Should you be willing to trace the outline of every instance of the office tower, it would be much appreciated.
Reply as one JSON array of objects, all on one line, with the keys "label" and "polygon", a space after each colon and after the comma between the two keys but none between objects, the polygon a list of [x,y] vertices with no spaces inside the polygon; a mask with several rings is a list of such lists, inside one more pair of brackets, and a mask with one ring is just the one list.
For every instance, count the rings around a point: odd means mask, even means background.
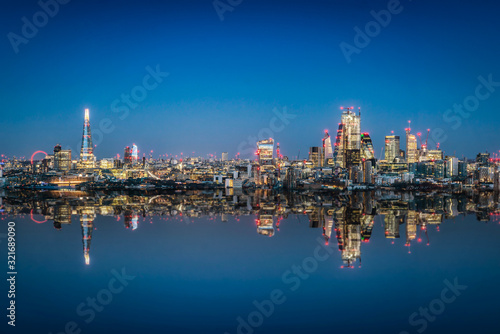
[{"label": "office tower", "polygon": [[372,175],[373,173],[372,168],[373,170],[372,164],[372,160],[364,160],[363,163],[363,183],[372,183]]},{"label": "office tower", "polygon": [[440,161],[436,161],[434,167],[434,177],[438,179],[441,179],[445,177],[446,175],[446,164],[444,160],[438,160]]},{"label": "office tower", "polygon": [[105,158],[99,161],[99,167],[102,169],[110,169],[114,168],[115,163],[113,158]]},{"label": "office tower", "polygon": [[272,165],[273,161],[274,144],[274,140],[271,138],[257,142],[257,152],[260,166]]},{"label": "office tower", "polygon": [[467,170],[467,166],[468,164],[466,160],[464,161],[459,161],[458,164],[458,176],[462,178],[466,178],[468,174]]},{"label": "office tower", "polygon": [[476,163],[480,166],[486,166],[489,164],[490,158],[490,153],[479,153],[476,158]]},{"label": "office tower", "polygon": [[62,145],[58,144],[54,147],[54,169],[58,171],[69,171],[71,168],[71,150],[62,150],[61,146]]},{"label": "office tower", "polygon": [[360,149],[361,145],[360,130],[360,121],[361,115],[356,115],[354,111],[353,113],[352,108],[341,108],[343,111],[341,118],[341,122],[339,125],[334,151],[334,158],[335,166],[346,168],[360,163]]},{"label": "office tower", "polygon": [[434,150],[428,150],[427,152],[427,156],[428,160],[434,161],[441,160],[442,160],[444,156],[442,151],[440,149],[436,149]]},{"label": "office tower", "polygon": [[479,182],[492,182],[494,178],[494,168],[492,168],[485,166],[480,166],[482,167],[478,167],[477,170],[478,178]]},{"label": "office tower", "polygon": [[124,150],[124,164],[127,165],[131,165],[132,163],[132,150],[128,145]]},{"label": "office tower", "polygon": [[400,137],[398,136],[391,135],[389,136],[385,136],[385,160],[390,163],[394,162],[395,158],[399,157],[400,151]]},{"label": "office tower", "polygon": [[133,144],[132,149],[132,160],[134,163],[137,162],[138,158],[138,149],[137,145]]},{"label": "office tower", "polygon": [[323,140],[323,166],[330,166],[334,164],[333,157],[333,149],[331,141],[331,138],[327,130],[325,130],[325,134]]},{"label": "office tower", "polygon": [[361,159],[364,160],[370,160],[372,163],[372,165],[375,165],[375,159],[373,145],[371,138],[369,134],[369,133],[366,132],[361,134]]},{"label": "office tower", "polygon": [[448,157],[446,160],[446,176],[447,178],[451,178],[457,176],[458,176],[458,158],[454,157]]},{"label": "office tower", "polygon": [[406,131],[406,157],[407,163],[413,163],[418,162],[417,140],[415,135],[411,134],[411,128],[409,127],[405,129]]},{"label": "office tower", "polygon": [[82,142],[80,156],[80,166],[83,168],[95,168],[95,157],[93,153],[93,148],[91,132],[90,124],[89,119],[89,109],[85,109],[85,116],[83,129]]},{"label": "office tower", "polygon": [[222,162],[230,160],[228,158],[228,152],[222,152],[221,159]]},{"label": "office tower", "polygon": [[312,162],[314,168],[315,167],[320,167],[321,156],[321,152],[320,147],[310,147],[309,152],[309,158],[308,160]]}]

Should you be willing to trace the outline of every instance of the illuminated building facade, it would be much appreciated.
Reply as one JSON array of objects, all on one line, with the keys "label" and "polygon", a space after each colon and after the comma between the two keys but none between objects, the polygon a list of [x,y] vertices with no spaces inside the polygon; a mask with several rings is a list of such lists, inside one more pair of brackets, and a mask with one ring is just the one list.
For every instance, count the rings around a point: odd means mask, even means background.
[{"label": "illuminated building facade", "polygon": [[228,152],[222,152],[221,159],[222,162],[230,160],[228,158]]},{"label": "illuminated building facade", "polygon": [[428,160],[434,161],[441,160],[442,160],[444,156],[443,151],[442,151],[438,149],[434,150],[428,150],[427,152],[427,156]]},{"label": "illuminated building facade", "polygon": [[361,159],[364,160],[370,160],[373,166],[374,164],[375,166],[375,158],[373,144],[370,135],[366,132],[361,134]]},{"label": "illuminated building facade", "polygon": [[95,168],[95,157],[93,152],[93,148],[91,132],[90,124],[89,119],[89,109],[85,109],[85,114],[83,130],[82,138],[82,142],[80,156],[80,168]]},{"label": "illuminated building facade", "polygon": [[330,166],[334,165],[333,154],[333,149],[332,145],[331,138],[327,130],[325,130],[325,135],[323,139],[323,166]]},{"label": "illuminated building facade", "polygon": [[407,128],[406,131],[406,159],[408,164],[418,162],[418,158],[417,139],[415,135],[411,134],[411,128]]},{"label": "illuminated building facade", "polygon": [[406,245],[409,246],[411,242],[411,241],[415,239],[417,234],[417,212],[413,210],[408,210],[408,212],[406,220]]},{"label": "illuminated building facade", "polygon": [[391,135],[389,136],[385,136],[385,159],[388,163],[392,163],[398,156],[399,158],[400,150],[400,136]]},{"label": "illuminated building facade", "polygon": [[360,163],[360,150],[361,146],[360,125],[360,121],[361,115],[356,115],[356,113],[351,110],[354,108],[342,108],[343,112],[341,118],[341,122],[339,125],[334,151],[334,158],[335,166],[343,168],[347,168]]},{"label": "illuminated building facade", "polygon": [[388,238],[398,238],[400,237],[399,228],[399,220],[397,216],[398,211],[394,210],[389,210],[387,214],[386,214],[384,218],[385,226],[385,237]]},{"label": "illuminated building facade", "polygon": [[71,224],[71,207],[70,205],[65,203],[66,204],[56,204],[54,207],[54,226],[59,229],[61,228],[62,224]]},{"label": "illuminated building facade", "polygon": [[434,163],[434,177],[438,179],[441,179],[445,177],[446,175],[446,162],[443,160],[439,160]]},{"label": "illuminated building facade", "polygon": [[129,166],[132,165],[132,150],[128,145],[124,150],[124,164]]},{"label": "illuminated building facade", "polygon": [[71,150],[62,150],[61,145],[57,144],[54,148],[54,168],[58,171],[69,171],[71,168]]},{"label": "illuminated building facade", "polygon": [[133,144],[132,149],[132,161],[135,162],[138,160],[138,149],[137,145]]},{"label": "illuminated building facade", "polygon": [[271,138],[257,142],[257,152],[260,166],[268,166],[273,165],[274,140]]},{"label": "illuminated building facade", "polygon": [[480,166],[486,166],[489,164],[490,158],[490,153],[479,153],[476,158],[476,163]]},{"label": "illuminated building facade", "polygon": [[84,256],[85,262],[88,266],[90,263],[90,259],[89,254],[92,236],[93,226],[93,222],[95,218],[95,207],[83,207],[79,210],[82,233],[82,237]]},{"label": "illuminated building facade", "polygon": [[315,167],[321,167],[321,163],[322,159],[321,154],[322,156],[320,147],[310,147],[309,152],[309,158],[308,160],[312,162],[314,168]]},{"label": "illuminated building facade", "polygon": [[447,178],[451,178],[457,176],[459,171],[458,168],[458,158],[454,157],[448,157],[446,160],[446,176]]},{"label": "illuminated building facade", "polygon": [[361,220],[360,216],[361,210],[348,207],[343,207],[334,212],[333,218],[335,223],[335,228],[338,245],[344,264],[348,267],[352,267],[355,262],[361,259],[361,226],[360,222]]},{"label": "illuminated building facade", "polygon": [[100,159],[99,165],[101,169],[111,169],[115,167],[114,159],[109,158],[105,158],[101,160]]}]

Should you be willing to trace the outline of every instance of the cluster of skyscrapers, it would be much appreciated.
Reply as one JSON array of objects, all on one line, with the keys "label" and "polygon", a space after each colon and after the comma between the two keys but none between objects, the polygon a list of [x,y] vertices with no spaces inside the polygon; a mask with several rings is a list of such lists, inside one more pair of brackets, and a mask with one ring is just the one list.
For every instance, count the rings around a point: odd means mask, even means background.
[{"label": "cluster of skyscrapers", "polygon": [[[55,146],[53,155],[48,155],[40,162],[31,165],[32,173],[44,173],[52,177],[46,181],[68,186],[95,179],[92,176],[101,176],[105,180],[118,179],[122,180],[151,178],[155,180],[192,181],[209,181],[213,179],[213,183],[242,186],[273,187],[285,187],[291,189],[306,187],[365,189],[376,186],[390,186],[394,184],[428,182],[454,182],[473,186],[486,184],[487,187],[499,188],[498,161],[492,161],[488,153],[480,153],[475,162],[465,159],[460,160],[454,156],[445,156],[438,143],[437,148],[429,149],[427,139],[423,140],[421,133],[412,134],[410,124],[405,130],[405,149],[401,149],[401,137],[392,133],[385,137],[384,154],[381,160],[376,159],[372,140],[370,134],[361,130],[361,109],[356,110],[352,107],[343,108],[335,139],[326,130],[321,141],[322,145],[310,147],[308,158],[291,160],[280,153],[280,145],[272,138],[261,140],[256,143],[256,160],[229,159],[228,152],[223,152],[221,160],[205,160],[193,157],[184,159],[154,160],[151,153],[148,160],[145,155],[140,159],[137,145],[126,146],[121,160],[119,155],[113,158],[96,160],[91,131],[89,109],[85,109],[81,146],[79,159],[72,161],[71,150],[64,150],[59,144]],[[420,142],[419,148],[417,136]]]}]

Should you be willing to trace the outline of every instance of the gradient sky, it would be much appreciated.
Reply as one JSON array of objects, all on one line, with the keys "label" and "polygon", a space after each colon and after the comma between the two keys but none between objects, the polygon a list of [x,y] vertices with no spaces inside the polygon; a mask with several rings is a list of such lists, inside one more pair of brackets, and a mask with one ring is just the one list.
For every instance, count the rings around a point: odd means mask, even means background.
[{"label": "gradient sky", "polygon": [[[499,3],[494,1],[401,1],[402,9],[348,64],[339,46],[343,42],[354,45],[355,27],[364,28],[373,18],[369,11],[386,9],[389,1],[279,1],[245,0],[220,20],[211,0],[195,1],[93,1],[73,0],[59,8],[59,12],[15,53],[8,37],[10,32],[20,35],[24,16],[32,23],[34,14],[42,9],[35,0],[4,1],[0,15],[0,25],[3,36],[1,44],[0,109],[1,115],[0,154],[29,156],[36,150],[51,151],[56,142],[79,152],[84,108],[90,108],[92,129],[95,134],[102,119],[109,119],[114,130],[102,136],[95,152],[99,159],[123,153],[124,146],[136,143],[142,152],[154,150],[154,154],[205,154],[226,151],[231,155],[254,146],[246,143],[249,137],[258,137],[262,129],[269,127],[274,116],[273,109],[286,107],[289,113],[298,115],[282,130],[274,133],[284,155],[305,157],[309,146],[320,146],[324,128],[334,134],[341,115],[339,107],[351,105],[362,108],[362,130],[371,133],[378,159],[385,136],[393,130],[402,137],[409,118],[415,132],[441,128],[448,137],[441,145],[446,154],[473,157],[480,151],[498,152],[500,146],[494,139],[500,119],[500,86],[456,129],[442,118],[445,111],[475,93],[479,75],[500,82]],[[112,109],[112,102],[141,84],[149,66],[170,74],[122,120]]]}]

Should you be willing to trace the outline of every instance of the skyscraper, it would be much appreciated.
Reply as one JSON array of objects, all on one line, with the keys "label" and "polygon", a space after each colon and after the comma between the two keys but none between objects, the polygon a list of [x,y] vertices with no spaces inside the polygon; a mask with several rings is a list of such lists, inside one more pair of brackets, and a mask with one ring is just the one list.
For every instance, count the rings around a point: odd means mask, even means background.
[{"label": "skyscraper", "polygon": [[314,168],[315,167],[321,167],[320,163],[321,159],[321,151],[319,147],[310,147],[309,152],[309,158],[308,160],[312,162]]},{"label": "skyscraper", "polygon": [[83,129],[82,142],[80,156],[80,168],[95,168],[95,157],[93,153],[93,148],[91,132],[89,118],[89,109],[85,109],[85,116]]},{"label": "skyscraper", "polygon": [[392,163],[396,157],[399,157],[400,149],[400,136],[391,135],[389,136],[385,136],[385,159],[388,163]]},{"label": "skyscraper", "polygon": [[132,159],[134,163],[137,162],[138,158],[138,148],[136,144],[133,144],[132,149]]},{"label": "skyscraper", "polygon": [[132,165],[132,149],[128,146],[126,146],[124,150],[124,164],[128,166]]},{"label": "skyscraper", "polygon": [[406,157],[407,163],[413,163],[418,162],[418,159],[417,140],[415,135],[411,134],[411,128],[409,127],[405,129],[406,131]]},{"label": "skyscraper", "polygon": [[458,158],[454,157],[447,157],[446,162],[446,176],[447,178],[451,178],[457,176],[458,176],[459,172],[458,165]]},{"label": "skyscraper", "polygon": [[269,166],[273,164],[274,142],[275,141],[271,138],[257,142],[257,146],[258,150],[257,152],[259,160],[259,164],[262,166],[266,166],[267,165]]},{"label": "skyscraper", "polygon": [[352,107],[348,108],[341,108],[343,111],[341,118],[341,122],[339,125],[334,151],[334,157],[335,165],[342,168],[346,168],[352,165],[360,163],[360,149],[361,145],[360,130],[360,111],[358,116],[352,111]]},{"label": "skyscraper", "polygon": [[375,165],[375,159],[373,145],[371,138],[369,134],[369,133],[366,132],[361,134],[361,159],[364,160],[369,160],[372,162],[372,166]]},{"label": "skyscraper", "polygon": [[328,132],[328,130],[325,130],[325,134],[323,140],[323,157],[324,161],[323,162],[323,166],[328,166],[333,165],[333,149],[331,141],[331,138]]}]

